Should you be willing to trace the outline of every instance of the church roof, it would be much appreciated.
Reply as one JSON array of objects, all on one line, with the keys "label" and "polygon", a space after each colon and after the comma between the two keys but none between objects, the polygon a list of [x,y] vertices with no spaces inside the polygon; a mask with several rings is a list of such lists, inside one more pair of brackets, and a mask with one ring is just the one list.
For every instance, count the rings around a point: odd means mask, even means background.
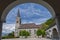
[{"label": "church roof", "polygon": [[41,28],[42,26],[41,25],[37,25],[33,23],[29,23],[31,24],[21,24],[19,28],[20,29],[28,29],[37,28]]}]

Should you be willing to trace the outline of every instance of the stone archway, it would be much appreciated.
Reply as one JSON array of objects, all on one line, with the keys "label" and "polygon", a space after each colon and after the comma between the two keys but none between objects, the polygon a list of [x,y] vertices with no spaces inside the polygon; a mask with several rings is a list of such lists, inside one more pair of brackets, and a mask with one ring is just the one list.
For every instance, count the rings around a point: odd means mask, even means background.
[{"label": "stone archway", "polygon": [[[59,31],[59,35],[60,35],[60,29],[59,28],[60,28],[60,5],[58,5],[60,2],[59,0],[19,0],[18,2],[17,0],[0,0],[0,13],[1,15],[0,15],[0,40],[1,40],[2,23],[3,23],[3,21],[5,21],[6,16],[8,13],[14,6],[18,5],[19,2],[21,4],[26,2],[26,3],[33,2],[34,3],[42,4],[40,2],[45,2],[43,3],[43,6],[45,6],[46,8],[49,9],[49,10],[52,13],[55,13],[54,15],[52,14],[53,16],[55,16],[55,14],[56,14],[56,17],[55,17],[57,22],[58,30]],[[11,7],[11,4],[14,4],[13,7]],[[8,7],[8,4],[11,8]],[[8,12],[4,10],[8,10]],[[15,2],[17,2],[15,3]],[[54,7],[52,8],[52,7]],[[53,10],[53,9],[55,9]],[[21,3],[20,2],[21,2]],[[50,4],[50,5],[49,4]],[[47,6],[46,5],[47,5]],[[49,6],[48,6],[49,5]],[[8,9],[9,8],[9,9]],[[52,10],[51,9],[52,9]],[[5,11],[5,12],[4,11]],[[55,11],[55,12],[54,12]]]},{"label": "stone archway", "polygon": [[52,39],[55,40],[59,40],[59,36],[56,28],[53,28],[52,33]]}]

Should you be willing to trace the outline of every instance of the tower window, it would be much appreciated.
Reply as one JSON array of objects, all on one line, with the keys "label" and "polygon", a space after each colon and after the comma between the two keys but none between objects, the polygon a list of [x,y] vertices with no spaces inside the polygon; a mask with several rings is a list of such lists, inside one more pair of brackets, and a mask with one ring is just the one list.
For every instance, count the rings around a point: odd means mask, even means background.
[{"label": "tower window", "polygon": [[18,24],[18,21],[17,22]]}]

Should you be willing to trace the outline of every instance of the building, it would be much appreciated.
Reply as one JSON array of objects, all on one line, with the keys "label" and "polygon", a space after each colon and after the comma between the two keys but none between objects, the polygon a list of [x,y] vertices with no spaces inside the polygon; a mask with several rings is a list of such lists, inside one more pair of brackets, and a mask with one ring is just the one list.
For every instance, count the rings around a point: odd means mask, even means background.
[{"label": "building", "polygon": [[48,35],[45,35],[49,38],[54,38],[56,40],[57,37],[57,40],[58,40],[59,36],[58,34],[58,30],[57,25],[54,25],[50,27],[46,30],[46,34]]},{"label": "building", "polygon": [[19,35],[19,31],[21,30],[25,30],[29,32],[30,32],[30,34],[31,36],[29,37],[36,37],[36,31],[37,29],[42,27],[42,25],[37,25],[33,23],[23,24],[21,24],[21,19],[19,10],[18,9],[17,18],[16,16],[16,21],[15,32],[14,33],[15,37],[18,37]]}]

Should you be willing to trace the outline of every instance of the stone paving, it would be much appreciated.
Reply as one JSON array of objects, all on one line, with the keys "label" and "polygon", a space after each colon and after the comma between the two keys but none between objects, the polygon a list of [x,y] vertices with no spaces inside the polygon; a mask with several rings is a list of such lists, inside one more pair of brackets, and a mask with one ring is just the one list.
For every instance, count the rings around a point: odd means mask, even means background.
[{"label": "stone paving", "polygon": [[20,38],[16,38],[14,39],[1,39],[4,40],[50,40],[52,39],[42,38],[22,38],[24,39]]}]

